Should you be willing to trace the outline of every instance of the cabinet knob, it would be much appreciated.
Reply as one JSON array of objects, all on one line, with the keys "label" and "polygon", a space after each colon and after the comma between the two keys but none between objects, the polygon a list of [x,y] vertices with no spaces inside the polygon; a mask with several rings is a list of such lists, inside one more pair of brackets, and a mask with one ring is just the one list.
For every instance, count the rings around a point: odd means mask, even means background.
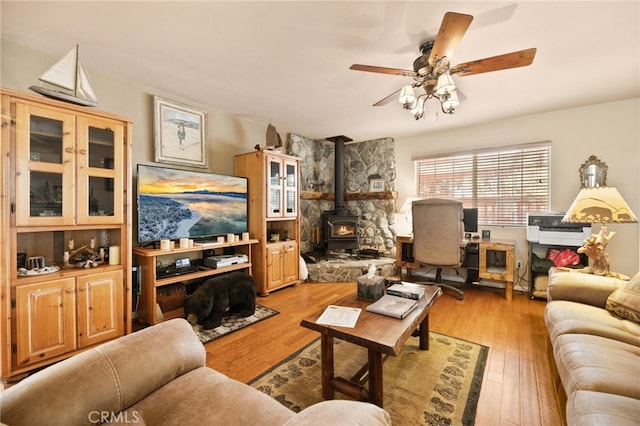
[{"label": "cabinet knob", "polygon": [[65,152],[70,153],[74,153],[74,149],[71,147],[67,147],[66,149],[65,147]]},{"label": "cabinet knob", "polygon": [[79,155],[85,155],[86,153],[86,149],[80,149],[79,153],[81,154]]}]

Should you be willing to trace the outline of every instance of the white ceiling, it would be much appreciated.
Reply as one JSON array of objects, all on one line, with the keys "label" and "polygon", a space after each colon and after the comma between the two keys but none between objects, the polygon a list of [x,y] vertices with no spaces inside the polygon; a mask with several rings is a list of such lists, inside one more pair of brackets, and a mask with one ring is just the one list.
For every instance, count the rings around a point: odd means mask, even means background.
[{"label": "white ceiling", "polygon": [[[1,37],[57,57],[63,55],[77,43],[88,67],[147,85],[221,112],[233,114],[316,139],[343,134],[357,141],[439,131],[512,117],[631,98],[640,96],[640,1],[559,1],[495,2],[369,1],[234,2],[211,1],[189,2],[128,1],[42,2],[1,0]],[[417,121],[395,101],[381,107],[370,106],[412,80],[408,78],[348,70],[353,63],[410,69],[422,42],[435,38],[443,16],[448,11],[470,14],[475,18],[453,56],[451,65],[533,47],[539,49],[532,66],[457,78],[456,83],[467,98],[452,116],[436,113],[436,101],[429,101],[425,118]]]}]

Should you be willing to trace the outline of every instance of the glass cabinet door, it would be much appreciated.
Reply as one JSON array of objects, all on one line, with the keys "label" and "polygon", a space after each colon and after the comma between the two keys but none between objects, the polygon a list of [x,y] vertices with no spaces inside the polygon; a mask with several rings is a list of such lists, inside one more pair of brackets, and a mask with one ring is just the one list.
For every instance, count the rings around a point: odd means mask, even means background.
[{"label": "glass cabinet door", "polygon": [[283,194],[282,189],[282,180],[283,176],[282,163],[281,159],[267,156],[267,191],[268,195],[267,204],[267,217],[280,217],[283,215],[282,208],[282,198]]},{"label": "glass cabinet door", "polygon": [[123,219],[123,201],[124,191],[121,171],[123,166],[124,132],[123,126],[118,123],[84,117],[78,117],[77,121],[77,216],[80,223],[98,224],[111,223],[121,223]]},{"label": "glass cabinet door", "polygon": [[48,109],[17,103],[16,111],[16,225],[66,225],[73,224],[74,176],[74,136],[75,116]]},{"label": "glass cabinet door", "polygon": [[285,160],[284,165],[285,172],[284,187],[285,194],[284,201],[285,207],[284,216],[297,216],[297,207],[298,205],[297,200],[298,174],[296,162]]}]

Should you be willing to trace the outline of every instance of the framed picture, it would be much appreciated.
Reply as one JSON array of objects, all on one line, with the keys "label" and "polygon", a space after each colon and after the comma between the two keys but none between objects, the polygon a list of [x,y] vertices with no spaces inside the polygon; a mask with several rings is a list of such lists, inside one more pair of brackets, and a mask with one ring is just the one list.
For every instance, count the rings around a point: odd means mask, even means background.
[{"label": "framed picture", "polygon": [[385,184],[384,179],[371,179],[369,183],[369,192],[383,192],[385,188]]},{"label": "framed picture", "polygon": [[176,164],[207,168],[206,136],[207,132],[207,116],[205,111],[156,96],[154,96],[154,122],[155,144],[155,162]]}]

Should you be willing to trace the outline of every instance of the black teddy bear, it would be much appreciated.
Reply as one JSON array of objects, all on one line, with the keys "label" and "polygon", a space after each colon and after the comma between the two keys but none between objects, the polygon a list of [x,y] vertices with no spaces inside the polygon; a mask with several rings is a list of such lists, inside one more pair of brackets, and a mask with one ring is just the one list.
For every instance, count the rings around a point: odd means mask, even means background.
[{"label": "black teddy bear", "polygon": [[212,329],[220,326],[225,312],[235,313],[242,317],[254,315],[256,303],[256,287],[254,279],[245,273],[239,271],[216,276],[207,280],[195,290],[187,300],[184,307],[186,319],[193,325],[199,324],[205,329]]}]

